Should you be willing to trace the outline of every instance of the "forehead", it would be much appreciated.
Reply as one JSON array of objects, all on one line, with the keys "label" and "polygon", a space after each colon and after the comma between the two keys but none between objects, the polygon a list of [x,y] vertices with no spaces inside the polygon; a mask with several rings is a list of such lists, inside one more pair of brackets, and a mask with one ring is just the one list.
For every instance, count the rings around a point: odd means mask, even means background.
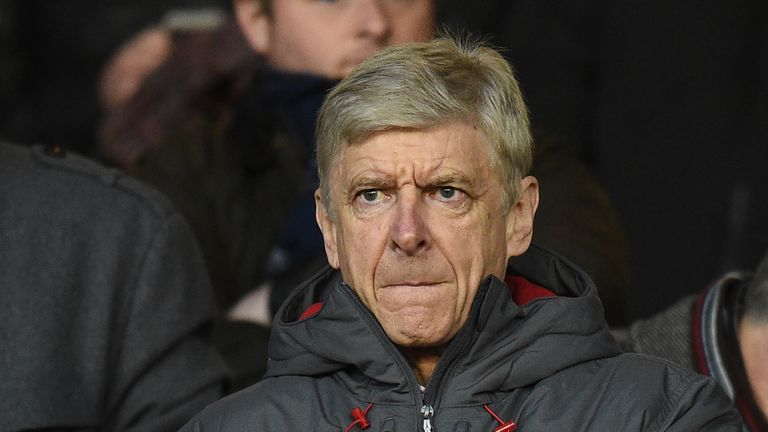
[{"label": "forehead", "polygon": [[456,121],[424,129],[399,129],[379,132],[356,144],[343,146],[338,163],[334,170],[340,173],[342,182],[353,181],[357,176],[374,175],[396,177],[413,177],[419,179],[427,179],[437,176],[463,176],[466,180],[477,181],[490,177],[486,174],[492,169],[489,154],[489,150],[484,134],[471,123]]}]

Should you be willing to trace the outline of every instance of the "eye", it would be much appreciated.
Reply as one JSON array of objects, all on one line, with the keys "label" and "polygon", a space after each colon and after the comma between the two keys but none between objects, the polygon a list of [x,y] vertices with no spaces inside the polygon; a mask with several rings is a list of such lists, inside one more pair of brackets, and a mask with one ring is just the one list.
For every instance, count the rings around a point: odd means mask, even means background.
[{"label": "eye", "polygon": [[469,197],[466,192],[458,188],[450,186],[440,186],[434,188],[429,194],[430,198],[436,202],[454,209],[464,208],[469,202]]},{"label": "eye", "polygon": [[374,189],[370,189],[359,192],[359,196],[366,202],[370,202],[368,203],[374,202],[381,198],[382,193],[380,190]]},{"label": "eye", "polygon": [[454,198],[455,198],[458,193],[457,189],[456,189],[452,187],[442,187],[437,190],[437,195],[438,193],[439,197],[445,200],[450,200]]}]

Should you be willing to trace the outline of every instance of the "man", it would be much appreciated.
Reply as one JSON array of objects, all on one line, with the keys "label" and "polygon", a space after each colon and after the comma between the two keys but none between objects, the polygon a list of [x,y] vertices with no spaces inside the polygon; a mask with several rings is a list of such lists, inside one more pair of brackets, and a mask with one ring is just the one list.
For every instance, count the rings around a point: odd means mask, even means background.
[{"label": "man", "polygon": [[470,43],[459,45],[447,38],[389,49],[364,62],[329,94],[319,114],[317,155],[320,186],[315,195],[318,219],[330,267],[293,292],[274,319],[266,379],[213,405],[185,426],[182,431],[301,430],[468,431],[561,430],[575,431],[738,430],[740,422],[729,401],[712,380],[650,357],[620,355],[602,318],[601,307],[590,279],[572,264],[530,244],[538,198],[538,181],[529,175],[532,153],[526,108],[510,67],[497,52]]},{"label": "man", "polygon": [[731,272],[723,276],[698,296],[688,296],[666,310],[650,318],[639,321],[624,329],[615,329],[613,333],[622,349],[629,352],[637,352],[661,357],[715,378],[736,405],[744,420],[747,430],[756,432],[768,430],[768,371],[768,352],[768,255],[766,255],[753,275],[747,272]]},{"label": "man", "polygon": [[58,430],[165,431],[177,429],[195,413],[224,394],[227,376],[223,363],[208,342],[213,312],[210,287],[200,252],[185,221],[162,197],[125,175],[66,152],[60,147],[23,147],[0,142],[0,303],[0,431]]}]

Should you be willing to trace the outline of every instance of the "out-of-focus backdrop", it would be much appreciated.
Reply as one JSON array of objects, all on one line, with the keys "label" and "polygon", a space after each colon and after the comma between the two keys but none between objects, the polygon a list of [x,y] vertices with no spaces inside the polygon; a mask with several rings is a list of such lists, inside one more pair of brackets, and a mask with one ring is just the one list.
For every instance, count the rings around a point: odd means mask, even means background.
[{"label": "out-of-focus backdrop", "polygon": [[118,47],[146,27],[160,22],[169,10],[184,8],[219,7],[229,8],[228,2],[217,0],[66,0],[56,1],[34,0],[0,0],[0,136],[21,143],[43,142],[60,144],[83,153],[90,153],[95,147],[94,129],[100,113],[96,89],[96,83],[101,68]]}]

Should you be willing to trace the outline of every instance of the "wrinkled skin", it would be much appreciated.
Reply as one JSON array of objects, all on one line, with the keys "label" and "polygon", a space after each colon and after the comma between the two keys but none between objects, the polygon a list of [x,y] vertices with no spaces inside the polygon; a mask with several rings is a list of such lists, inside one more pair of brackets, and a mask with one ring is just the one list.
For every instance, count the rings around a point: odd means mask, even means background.
[{"label": "wrinkled skin", "polygon": [[469,123],[454,122],[424,130],[397,130],[378,133],[359,144],[344,147],[339,162],[330,173],[331,197],[335,218],[331,218],[322,205],[320,193],[316,193],[318,220],[324,235],[330,265],[340,269],[345,280],[356,292],[377,318],[392,341],[416,355],[419,348],[438,349],[450,341],[467,319],[472,301],[482,279],[491,274],[503,279],[508,257],[522,254],[530,244],[533,217],[538,200],[538,185],[533,177],[521,179],[521,196],[510,209],[504,207],[499,175],[492,166],[483,134]]}]

